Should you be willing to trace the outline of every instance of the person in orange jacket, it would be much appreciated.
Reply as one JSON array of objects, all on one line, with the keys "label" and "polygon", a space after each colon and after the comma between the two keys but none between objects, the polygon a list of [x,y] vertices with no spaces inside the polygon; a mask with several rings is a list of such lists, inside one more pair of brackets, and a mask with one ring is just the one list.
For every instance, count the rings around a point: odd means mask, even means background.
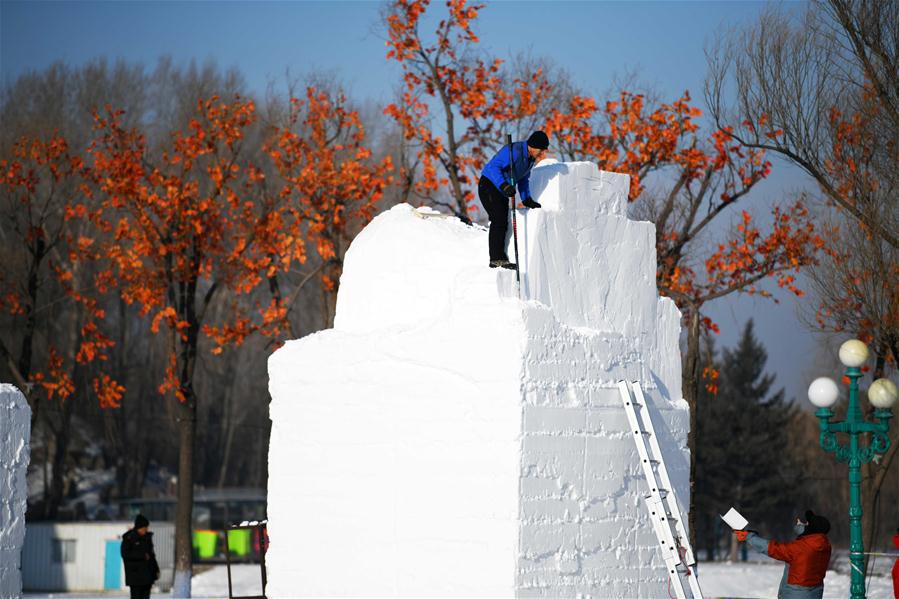
[{"label": "person in orange jacket", "polygon": [[[894,597],[895,599],[899,599],[899,558],[897,558],[892,569],[892,574]],[[897,528],[897,534],[893,536],[892,540],[895,548],[899,550],[899,528]]]},{"label": "person in orange jacket", "polygon": [[786,562],[784,573],[778,592],[778,599],[821,599],[823,595],[823,584],[832,551],[827,535],[831,526],[827,519],[809,510],[805,512],[805,522],[798,518],[793,530],[799,535],[794,541],[788,542],[771,541],[764,539],[753,531],[735,531],[738,540],[748,542],[751,547],[775,559]]}]

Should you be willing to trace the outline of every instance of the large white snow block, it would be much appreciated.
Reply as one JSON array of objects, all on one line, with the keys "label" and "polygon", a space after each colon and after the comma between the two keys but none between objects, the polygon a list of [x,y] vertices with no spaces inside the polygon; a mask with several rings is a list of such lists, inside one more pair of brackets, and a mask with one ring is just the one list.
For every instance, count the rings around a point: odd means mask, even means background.
[{"label": "large white snow block", "polygon": [[31,411],[23,394],[14,386],[0,383],[0,599],[21,597],[21,551],[25,535],[25,518],[27,498],[26,478],[30,454],[30,427]]},{"label": "large white snow block", "polygon": [[642,381],[672,478],[683,505],[688,504],[687,410],[680,394],[679,313],[670,300],[658,298],[655,286],[654,227],[626,218],[628,177],[600,171],[590,163],[545,163],[531,173],[531,187],[544,209],[518,212],[522,300],[518,296],[514,272],[488,269],[487,231],[400,205],[376,217],[354,241],[346,256],[334,328],[286,344],[269,359],[272,429],[269,460],[268,508],[270,543],[268,596],[664,596],[668,582],[641,496],[646,490],[616,386],[621,378]]}]

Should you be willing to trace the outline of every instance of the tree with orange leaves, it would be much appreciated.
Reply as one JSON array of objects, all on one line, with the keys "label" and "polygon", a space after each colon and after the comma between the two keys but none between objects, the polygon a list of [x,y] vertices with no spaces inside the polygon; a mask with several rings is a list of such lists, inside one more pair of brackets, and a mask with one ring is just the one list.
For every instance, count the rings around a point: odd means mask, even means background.
[{"label": "tree with orange leaves", "polygon": [[[364,145],[365,131],[357,112],[348,109],[346,97],[341,93],[330,94],[312,87],[307,87],[305,100],[291,98],[288,125],[281,129],[277,137],[266,149],[284,183],[282,194],[297,211],[296,217],[304,221],[308,237],[315,240],[317,253],[321,261],[318,268],[325,293],[324,310],[324,326],[332,326],[338,279],[342,272],[343,256],[353,236],[373,217],[376,204],[391,181],[392,159],[388,156],[376,164],[371,164],[371,150]],[[290,296],[295,297],[302,285],[297,285]]]},{"label": "tree with orange leaves", "polygon": [[[384,25],[387,32],[388,58],[397,61],[403,69],[403,88],[400,99],[384,110],[400,127],[406,141],[415,147],[415,161],[401,166],[406,170],[401,176],[407,183],[403,192],[404,199],[413,194],[430,202],[447,207],[465,221],[473,208],[475,175],[484,164],[487,150],[501,144],[501,125],[534,113],[552,90],[539,69],[527,75],[510,79],[501,69],[503,60],[476,58],[475,46],[479,40],[471,27],[483,5],[469,3],[465,0],[447,0],[448,14],[438,23],[433,41],[425,42],[420,31],[420,23],[431,0],[395,0],[384,14]],[[450,201],[440,200],[439,191],[448,188]],[[443,118],[439,125],[434,122],[432,113]]]},{"label": "tree with orange leaves", "polygon": [[[334,256],[335,246],[349,220],[371,216],[371,206],[387,182],[380,178],[390,162],[369,169],[364,163],[368,157],[357,115],[309,88],[305,104],[295,100],[296,115],[305,114],[302,131],[274,131],[263,156],[271,158],[284,178],[270,182],[267,169],[244,158],[244,143],[256,120],[254,103],[237,98],[229,103],[216,98],[201,100],[187,130],[173,133],[170,146],[158,156],[149,154],[143,133],[120,126],[121,113],[112,111],[97,120],[98,138],[92,146],[93,171],[104,211],[93,222],[114,237],[105,250],[112,262],[123,300],[140,305],[142,313],[152,319],[152,332],[166,331],[168,342],[168,366],[158,390],[174,398],[179,434],[179,470],[176,521],[175,595],[190,595],[193,470],[197,401],[194,383],[198,352],[205,347],[215,354],[225,345],[239,345],[253,332],[276,338],[289,327],[287,317],[296,292],[286,298],[279,281],[293,265],[307,260],[307,244],[313,246],[326,264]],[[271,301],[250,307],[245,298],[267,287]],[[212,322],[213,302],[224,319]]]},{"label": "tree with orange leaves", "polygon": [[627,173],[631,176],[629,196],[636,214],[656,223],[657,283],[660,294],[671,297],[683,312],[688,332],[683,374],[683,394],[691,408],[691,424],[688,442],[691,452],[691,473],[695,473],[695,424],[700,381],[705,380],[707,390],[715,392],[717,373],[711,365],[701,369],[700,338],[703,330],[717,331],[717,325],[700,312],[706,303],[739,292],[771,297],[769,292],[757,286],[762,280],[773,277],[778,285],[799,296],[803,293],[795,284],[795,275],[801,268],[813,263],[824,243],[812,224],[808,210],[801,199],[786,207],[776,206],[771,213],[771,224],[765,233],[745,209],[726,238],[706,249],[711,225],[734,212],[734,208],[771,170],[762,150],[747,149],[735,142],[728,127],[703,140],[696,119],[702,111],[690,105],[689,94],[654,109],[646,108],[643,96],[622,92],[618,100],[607,102],[601,113],[593,98],[573,96],[566,108],[551,115],[545,128],[558,139],[566,158],[594,160],[602,170]]},{"label": "tree with orange leaves", "polygon": [[94,394],[102,407],[117,407],[125,389],[101,369],[114,342],[101,330],[105,314],[98,300],[114,286],[103,264],[98,240],[88,232],[87,219],[92,209],[86,168],[81,157],[70,150],[66,139],[57,134],[48,138],[21,138],[12,146],[10,157],[0,161],[0,207],[6,264],[0,277],[4,291],[0,299],[0,308],[14,325],[5,329],[11,337],[0,339],[0,346],[7,368],[31,403],[33,425],[42,413],[42,399],[59,401],[61,409],[50,411],[59,417],[43,419],[54,433],[53,471],[49,489],[45,489],[44,517],[55,517],[62,498],[66,472],[65,463],[75,396]]},{"label": "tree with orange leaves", "polygon": [[[278,213],[274,207],[247,200],[245,194],[264,180],[260,172],[240,162],[241,140],[254,119],[253,102],[224,103],[215,98],[199,103],[196,116],[191,120],[189,130],[173,133],[170,147],[154,160],[147,151],[145,137],[138,131],[121,128],[119,111],[97,118],[98,139],[92,144],[93,168],[105,212],[94,220],[100,229],[111,233],[114,239],[107,248],[124,301],[140,305],[142,314],[152,317],[152,332],[165,328],[168,338],[168,366],[158,391],[174,396],[179,434],[179,470],[176,519],[176,594],[190,596],[193,469],[197,400],[193,385],[199,342],[207,327],[206,316],[212,302],[227,289],[237,295],[251,291],[263,280],[267,270],[279,267],[261,247],[272,243],[268,223]],[[232,327],[234,341],[260,327],[275,333],[281,320],[279,310],[255,323],[238,307]],[[298,233],[287,230],[278,248],[279,255],[290,261],[303,255]]]},{"label": "tree with orange leaves", "polygon": [[[699,310],[707,302],[738,291],[770,297],[770,293],[756,286],[761,280],[774,276],[778,285],[800,296],[802,292],[794,284],[796,271],[811,262],[824,243],[815,233],[806,208],[801,200],[786,208],[776,207],[772,210],[770,231],[764,235],[745,209],[730,235],[703,256],[698,242],[723,215],[732,214],[735,206],[771,171],[762,151],[746,149],[734,141],[729,128],[714,132],[708,139],[702,139],[696,119],[702,111],[690,105],[689,94],[654,109],[647,109],[643,96],[622,92],[618,100],[607,102],[601,113],[593,98],[574,96],[565,109],[554,112],[545,126],[558,139],[565,158],[595,160],[601,169],[630,174],[630,198],[636,213],[656,223],[657,283],[660,293],[673,297],[690,323],[703,323],[707,329],[716,330],[714,323],[701,317]],[[687,378],[698,374],[689,365],[698,354],[698,328],[690,337],[696,353],[688,350],[684,389],[689,389]]]},{"label": "tree with orange leaves", "polygon": [[[784,157],[806,173],[825,198],[894,248],[899,249],[899,214],[894,197],[885,203],[865,203],[869,196],[846,193],[846,179],[833,169],[840,164],[853,168],[840,155],[838,139],[846,133],[844,125],[860,118],[868,123],[870,168],[879,170],[879,178],[896,186],[899,131],[899,9],[893,2],[861,2],[854,0],[823,0],[810,3],[797,13],[776,8],[761,12],[757,22],[724,33],[709,53],[708,103],[716,123],[744,122],[750,125],[738,138],[745,146],[765,150]],[[843,117],[834,119],[834,110]]]},{"label": "tree with orange leaves", "polygon": [[[761,13],[756,22],[724,33],[709,53],[708,102],[716,121],[746,122],[746,133],[738,137],[744,145],[778,154],[803,171],[826,202],[837,209],[839,226],[828,235],[829,249],[820,267],[810,272],[819,301],[816,324],[832,331],[847,332],[871,341],[876,358],[875,377],[896,359],[895,335],[896,263],[899,250],[899,168],[899,4],[892,2],[865,2],[854,0],[822,0],[806,4],[801,11],[772,8]],[[880,483],[896,453],[897,438],[880,464],[866,464],[862,491],[864,542],[870,546],[874,541]]]},{"label": "tree with orange leaves", "polygon": [[[702,245],[712,225],[733,212],[734,208],[771,170],[762,150],[746,148],[735,141],[732,128],[724,128],[703,139],[695,119],[701,115],[686,93],[672,103],[649,109],[643,96],[624,91],[616,101],[607,102],[601,112],[596,99],[574,94],[565,106],[551,112],[543,129],[557,141],[563,159],[594,160],[602,169],[631,175],[630,199],[639,213],[657,224],[657,281],[660,292],[673,298],[688,320],[688,342],[684,374],[684,392],[694,418],[701,376],[699,339],[702,330],[717,330],[716,325],[700,313],[705,303],[735,292],[770,294],[756,286],[769,276],[796,295],[802,293],[794,284],[796,271],[813,261],[823,242],[815,232],[803,201],[773,210],[771,229],[764,234],[745,209],[730,235],[704,254]],[[449,15],[437,27],[436,43],[423,45],[418,26],[428,1],[396,0],[386,14],[389,55],[403,65],[405,89],[402,102],[389,106],[387,112],[400,124],[408,139],[418,139],[424,174],[419,184],[432,192],[447,185],[456,201],[456,213],[462,215],[470,197],[461,191],[465,169],[476,163],[476,151],[468,161],[460,156],[455,138],[455,114],[496,123],[516,119],[522,111],[509,107],[517,97],[529,112],[546,96],[546,83],[537,72],[534,82],[538,93],[507,93],[498,87],[500,61],[478,62],[469,67],[459,58],[470,56],[477,39],[472,27],[482,5],[469,6],[462,0],[448,0]],[[446,118],[447,150],[430,125],[428,97],[439,97]],[[714,391],[715,370],[706,368],[707,386]],[[439,179],[434,163],[439,159],[449,178]],[[695,420],[691,425],[689,443],[695,456]],[[476,137],[460,139],[474,143]]]},{"label": "tree with orange leaves", "polygon": [[[899,362],[899,251],[870,231],[859,227],[853,219],[841,214],[835,224],[827,225],[828,246],[820,265],[809,269],[810,286],[817,301],[813,320],[823,330],[862,339],[872,349],[874,364],[870,372],[872,379],[895,376]],[[878,519],[888,515],[890,511],[878,513],[885,484],[899,450],[899,432],[894,427],[890,432],[890,447],[880,460],[862,466],[862,488],[863,540],[871,546],[876,546]]]},{"label": "tree with orange leaves", "polygon": [[[848,333],[866,342],[872,350],[875,362],[871,374],[873,380],[895,373],[899,364],[899,250],[869,227],[860,224],[851,213],[841,208],[826,228],[828,245],[822,262],[809,270],[808,276],[817,301],[814,322],[823,330],[840,334]],[[882,162],[883,155],[891,153],[888,146],[897,142],[884,135],[882,108],[874,99],[874,91],[869,87],[863,91],[861,110],[847,114],[832,108],[830,116],[834,136],[830,152],[833,158],[824,163],[834,190],[854,206],[878,207],[880,214],[896,215],[899,211],[895,203],[897,176],[895,170]],[[862,466],[863,537],[868,546],[875,546],[879,502],[887,476],[899,450],[899,431],[892,429],[890,448],[879,461]]]},{"label": "tree with orange leaves", "polygon": [[[859,226],[851,220],[855,216],[847,212],[850,219],[843,218],[841,224],[831,226],[827,260],[811,273],[820,303],[816,316],[817,323],[821,328],[835,332],[850,331],[872,345],[877,362],[873,375],[874,379],[883,377],[885,366],[899,364],[899,250],[869,227]],[[823,163],[836,193],[854,206],[877,206],[879,211],[895,218],[899,213],[894,199],[899,180],[893,164],[884,164],[882,156],[891,154],[899,160],[899,141],[885,137],[882,128],[881,106],[876,102],[873,89],[868,85],[862,92],[861,110],[845,114],[835,107],[830,110],[830,120],[834,136],[830,153],[832,157]]]}]

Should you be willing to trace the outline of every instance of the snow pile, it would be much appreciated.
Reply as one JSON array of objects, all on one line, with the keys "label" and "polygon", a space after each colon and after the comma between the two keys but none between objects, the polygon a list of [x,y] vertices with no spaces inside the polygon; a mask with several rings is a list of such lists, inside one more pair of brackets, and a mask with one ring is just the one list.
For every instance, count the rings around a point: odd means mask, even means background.
[{"label": "snow pile", "polygon": [[14,386],[0,383],[0,598],[17,597],[21,595],[21,551],[25,535],[25,517],[27,496],[26,479],[29,457],[30,423],[31,411],[22,393]]},{"label": "snow pile", "polygon": [[662,596],[668,582],[641,497],[646,490],[615,383],[622,379],[640,380],[647,392],[660,441],[682,505],[688,500],[687,410],[680,396],[679,314],[671,301],[658,298],[655,287],[654,227],[626,219],[627,176],[601,172],[590,163],[545,163],[531,173],[531,188],[544,209],[518,213],[523,300],[518,297],[514,272],[488,269],[486,230],[402,204],[378,216],[354,241],[345,260],[334,328],[287,343],[269,361],[272,429],[269,462],[268,509],[271,547],[267,557],[270,598],[319,595],[470,596],[572,596],[581,592],[607,596]]}]

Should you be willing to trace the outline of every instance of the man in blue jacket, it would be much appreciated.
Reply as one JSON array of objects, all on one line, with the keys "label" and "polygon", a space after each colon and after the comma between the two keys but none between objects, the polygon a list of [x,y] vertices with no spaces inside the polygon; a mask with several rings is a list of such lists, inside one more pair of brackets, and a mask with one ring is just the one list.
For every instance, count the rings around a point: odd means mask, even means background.
[{"label": "man in blue jacket", "polygon": [[510,262],[506,253],[506,237],[508,229],[509,209],[509,198],[515,197],[515,187],[510,181],[511,177],[510,172],[514,174],[523,205],[527,208],[538,208],[542,206],[531,198],[529,186],[529,177],[532,167],[545,156],[549,145],[548,136],[542,131],[535,131],[526,142],[522,141],[512,143],[512,168],[510,171],[510,146],[505,146],[485,165],[480,178],[478,188],[479,198],[488,215],[490,224],[488,237],[490,262],[490,268],[502,267],[515,270],[516,265]]}]

